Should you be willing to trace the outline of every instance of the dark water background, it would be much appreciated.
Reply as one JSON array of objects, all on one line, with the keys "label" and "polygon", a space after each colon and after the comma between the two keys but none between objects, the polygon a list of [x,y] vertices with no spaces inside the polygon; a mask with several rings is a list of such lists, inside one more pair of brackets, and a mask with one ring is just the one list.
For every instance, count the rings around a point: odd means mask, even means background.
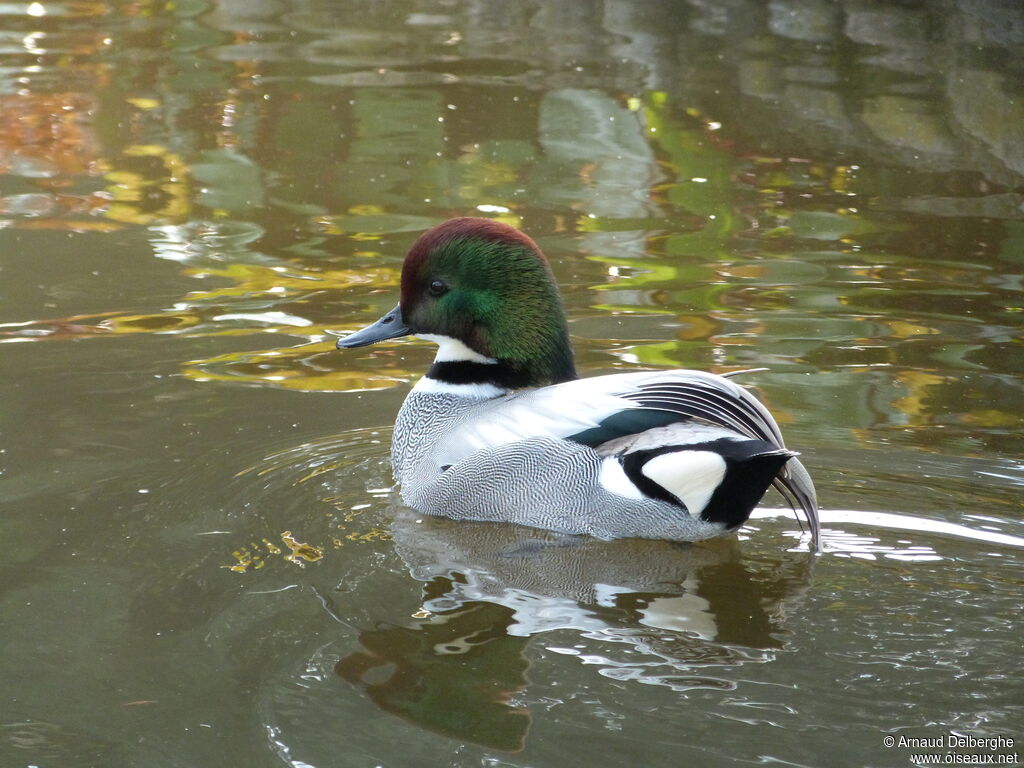
[{"label": "dark water background", "polygon": [[[917,749],[884,746],[884,735],[933,738],[955,733],[1024,740],[1021,622],[1024,566],[1024,10],[1016,0],[710,2],[197,0],[174,2],[0,2],[0,767],[272,766],[908,765]],[[825,553],[811,559],[791,513],[767,508],[736,539],[698,547],[564,539],[525,529],[424,520],[395,503],[387,460],[388,424],[433,351],[416,339],[340,354],[327,332],[359,328],[393,305],[403,252],[424,227],[461,214],[489,215],[525,228],[546,250],[565,295],[583,373],[656,367],[769,368],[746,379],[771,407],[816,480],[823,508]]]}]

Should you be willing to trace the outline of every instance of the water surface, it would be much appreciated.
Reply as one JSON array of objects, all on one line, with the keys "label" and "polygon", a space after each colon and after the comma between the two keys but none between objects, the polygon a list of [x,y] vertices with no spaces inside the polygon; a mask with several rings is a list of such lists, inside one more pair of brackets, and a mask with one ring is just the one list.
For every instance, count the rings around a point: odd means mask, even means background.
[{"label": "water surface", "polygon": [[[916,750],[884,747],[885,735],[1024,738],[1020,627],[1024,565],[1024,323],[1024,14],[1013,0],[918,2],[506,2],[68,2],[0,3],[0,766],[290,766],[909,765]],[[743,378],[770,406],[815,479],[823,509],[824,553],[812,557],[794,516],[772,497],[738,537],[698,546],[568,538],[530,529],[423,519],[397,502],[386,456],[395,412],[433,353],[415,338],[340,354],[329,332],[360,328],[394,305],[402,255],[421,230],[455,215],[488,215],[526,229],[545,249],[564,294],[583,375],[664,367],[768,369]]]}]

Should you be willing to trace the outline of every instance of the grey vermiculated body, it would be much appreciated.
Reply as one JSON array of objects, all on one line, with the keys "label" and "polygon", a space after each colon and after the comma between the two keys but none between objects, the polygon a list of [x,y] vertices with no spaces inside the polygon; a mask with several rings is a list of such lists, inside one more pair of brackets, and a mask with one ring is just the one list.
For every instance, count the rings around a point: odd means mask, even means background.
[{"label": "grey vermiculated body", "polygon": [[403,404],[396,422],[392,447],[393,468],[406,504],[424,513],[457,519],[503,521],[576,534],[588,534],[602,538],[633,537],[679,540],[698,540],[722,535],[722,526],[694,518],[679,506],[655,499],[627,499],[606,490],[599,481],[602,456],[592,448],[562,439],[538,437],[476,451],[447,470],[442,472],[442,442],[463,422],[488,407],[500,407],[519,395],[502,396],[486,403],[453,395],[412,391]]}]

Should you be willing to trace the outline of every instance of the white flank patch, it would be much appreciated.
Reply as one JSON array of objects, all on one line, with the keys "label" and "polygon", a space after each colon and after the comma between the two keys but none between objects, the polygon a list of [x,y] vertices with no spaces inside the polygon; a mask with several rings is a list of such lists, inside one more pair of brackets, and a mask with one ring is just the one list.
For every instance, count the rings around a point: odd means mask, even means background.
[{"label": "white flank patch", "polygon": [[417,337],[437,344],[439,346],[434,362],[451,362],[468,361],[487,364],[495,364],[497,360],[482,355],[471,349],[461,341],[452,337],[430,334],[417,334]]},{"label": "white flank patch", "polygon": [[449,394],[468,399],[483,400],[493,398],[507,393],[507,390],[490,383],[453,384],[424,376],[416,384],[413,388],[413,392],[431,394]]},{"label": "white flank patch", "polygon": [[629,478],[624,471],[618,458],[609,456],[602,461],[599,479],[601,485],[610,492],[626,498],[635,499],[644,499],[644,495]]},{"label": "white flank patch", "polygon": [[714,491],[721,483],[726,471],[726,462],[719,454],[709,451],[684,450],[660,455],[653,458],[644,464],[641,471],[647,477],[680,499],[690,513],[695,516],[703,511]]}]

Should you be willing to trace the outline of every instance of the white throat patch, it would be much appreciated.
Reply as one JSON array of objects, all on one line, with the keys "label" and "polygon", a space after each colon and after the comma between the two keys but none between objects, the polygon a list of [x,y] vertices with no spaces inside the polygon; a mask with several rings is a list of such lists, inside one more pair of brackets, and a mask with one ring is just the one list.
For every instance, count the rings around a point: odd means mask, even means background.
[{"label": "white throat patch", "polygon": [[496,364],[496,360],[477,353],[459,340],[449,336],[430,334],[415,334],[420,338],[438,344],[438,349],[434,362],[451,362],[468,361],[487,364]]}]

